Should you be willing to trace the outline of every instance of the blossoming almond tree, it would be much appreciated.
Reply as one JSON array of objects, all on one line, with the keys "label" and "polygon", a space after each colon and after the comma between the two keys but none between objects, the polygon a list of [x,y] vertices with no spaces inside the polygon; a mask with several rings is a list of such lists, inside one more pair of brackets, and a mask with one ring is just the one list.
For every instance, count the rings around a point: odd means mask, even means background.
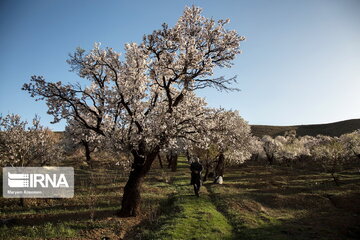
[{"label": "blossoming almond tree", "polygon": [[275,153],[275,158],[283,163],[287,163],[287,165],[289,165],[302,156],[309,156],[310,152],[309,148],[307,148],[306,144],[308,144],[307,140],[308,140],[307,136],[305,137],[296,137],[296,133],[295,131],[293,132],[285,132],[284,136],[277,136],[274,140],[280,144],[277,145],[277,149]]},{"label": "blossoming almond tree", "polygon": [[217,162],[218,150],[218,148],[216,144],[212,143],[208,144],[206,148],[202,148],[195,145],[191,145],[188,150],[189,157],[190,161],[193,156],[197,157],[200,161],[204,168],[204,174],[203,179],[204,183],[208,179],[209,175],[213,173],[214,164]]},{"label": "blossoming almond tree", "polygon": [[261,140],[263,149],[266,155],[268,161],[271,166],[274,162],[291,164],[293,161],[298,160],[304,157],[310,157],[311,153],[310,150],[320,141],[316,137],[308,136],[302,136],[296,137],[296,131],[289,131],[285,132],[284,136],[277,136],[273,139],[271,136],[265,135]]},{"label": "blossoming almond tree", "polygon": [[318,135],[317,138],[317,143],[312,147],[311,152],[312,156],[319,162],[325,171],[330,173],[336,185],[339,186],[339,179],[335,174],[342,169],[343,165],[350,155],[345,143],[337,137],[324,136]]},{"label": "blossoming almond tree", "polygon": [[257,161],[262,153],[264,153],[263,143],[259,137],[255,136],[253,136],[250,142],[250,148],[251,158],[253,161]]},{"label": "blossoming almond tree", "polygon": [[340,138],[340,140],[344,143],[347,148],[349,152],[349,155],[352,155],[357,157],[357,159],[360,159],[360,129],[359,129],[350,133],[341,135]]},{"label": "blossoming almond tree", "polygon": [[214,170],[215,177],[223,177],[225,168],[227,166],[240,164],[249,159],[254,151],[253,141],[257,139],[252,136],[250,127],[244,119],[240,117],[238,111],[226,111],[223,109],[209,109],[208,114],[208,121],[206,131],[204,132],[203,139],[207,144],[200,145],[195,143],[188,146],[191,155],[195,157],[199,158],[205,169],[204,181],[206,181],[210,171]]},{"label": "blossoming almond tree", "polygon": [[86,162],[90,168],[93,168],[93,161],[91,155],[96,149],[104,145],[104,137],[89,129],[84,127],[76,121],[72,119],[68,119],[68,124],[65,129],[64,136],[64,145],[67,150],[75,150],[80,146],[84,148]]},{"label": "blossoming almond tree", "polygon": [[282,143],[275,138],[275,139],[268,135],[264,135],[261,140],[262,141],[262,145],[268,161],[270,165],[274,164],[274,163],[276,160],[277,152],[280,150]]},{"label": "blossoming almond tree", "polygon": [[213,125],[210,129],[210,138],[212,143],[215,144],[218,153],[216,163],[215,169],[215,173],[216,177],[223,177],[224,171],[226,165],[233,165],[242,163],[247,160],[251,157],[251,143],[252,139],[251,128],[244,119],[240,117],[238,111],[231,111],[217,110],[212,118]]},{"label": "blossoming almond tree", "polygon": [[154,160],[162,148],[169,147],[176,148],[178,138],[193,141],[200,141],[202,132],[206,123],[206,104],[203,99],[196,97],[194,90],[209,87],[214,87],[221,90],[232,90],[229,84],[233,83],[236,79],[212,78],[214,67],[230,67],[235,56],[240,53],[239,46],[243,38],[234,31],[225,30],[225,26],[228,21],[220,20],[216,22],[201,15],[201,8],[194,7],[186,7],[183,14],[172,29],[165,23],[160,30],[155,30],[152,34],[145,36],[140,44],[132,43],[125,46],[125,59],[120,60],[120,54],[111,48],[100,49],[99,43],[88,53],[79,48],[70,58],[68,62],[73,70],[82,78],[89,80],[88,87],[83,87],[85,83],[65,84],[58,82],[47,82],[42,76],[33,76],[30,83],[24,84],[23,89],[29,92],[31,96],[46,100],[48,107],[48,113],[54,115],[54,122],[64,119],[74,119],[83,126],[107,138],[111,139],[121,148],[132,153],[133,159],[132,169],[125,187],[122,201],[121,216],[135,216],[140,213],[140,187]]},{"label": "blossoming almond tree", "polygon": [[48,165],[55,161],[59,160],[62,152],[60,146],[51,130],[40,125],[40,120],[36,115],[31,126],[27,127],[28,123],[26,121],[22,121],[19,115],[10,114],[0,118],[0,165],[3,166],[24,167],[29,166],[43,166]]}]

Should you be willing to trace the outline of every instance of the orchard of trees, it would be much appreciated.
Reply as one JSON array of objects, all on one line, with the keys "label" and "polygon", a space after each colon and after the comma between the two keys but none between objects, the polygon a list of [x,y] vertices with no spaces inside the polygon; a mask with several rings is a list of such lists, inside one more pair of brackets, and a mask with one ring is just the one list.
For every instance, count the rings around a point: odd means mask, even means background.
[{"label": "orchard of trees", "polygon": [[267,135],[260,139],[252,135],[250,127],[237,111],[209,108],[204,99],[197,96],[197,89],[215,88],[221,91],[234,91],[235,78],[213,77],[214,68],[231,67],[233,61],[240,52],[240,42],[245,39],[234,31],[225,29],[228,20],[215,20],[203,17],[199,7],[187,7],[173,28],[164,23],[161,28],[144,37],[142,42],[126,44],[124,57],[112,48],[102,48],[97,43],[89,53],[79,47],[70,57],[68,61],[72,71],[82,78],[82,82],[67,83],[46,81],[43,76],[32,76],[29,83],[24,84],[23,89],[38,100],[45,100],[48,107],[48,113],[54,117],[54,124],[65,118],[68,124],[65,131],[63,141],[59,141],[50,130],[40,125],[39,119],[35,117],[31,126],[17,115],[8,115],[0,118],[0,149],[2,166],[37,166],[50,165],[61,160],[61,154],[82,147],[88,166],[93,169],[92,154],[97,151],[109,151],[115,156],[125,153],[130,157],[125,160],[131,169],[124,191],[119,216],[135,216],[140,214],[141,186],[154,161],[163,154],[168,155],[169,165],[176,163],[177,155],[182,154],[191,158],[198,157],[205,167],[205,181],[211,172],[215,177],[224,177],[227,166],[239,165],[247,161],[263,157],[271,164],[289,164],[304,161],[309,164],[318,165],[331,174],[338,185],[336,173],[346,162],[360,157],[360,130],[337,137],[320,136],[314,137],[309,136],[297,137],[295,131],[273,138]]},{"label": "orchard of trees", "polygon": [[0,162],[1,166],[15,166],[19,167],[44,166],[54,164],[62,158],[63,149],[57,138],[53,132],[40,124],[40,120],[38,116],[35,116],[30,127],[27,121],[23,121],[19,115],[9,114],[4,117],[0,115]]},{"label": "orchard of trees", "polygon": [[258,151],[257,155],[263,152],[269,164],[285,164],[289,166],[298,164],[307,165],[311,167],[321,167],[326,172],[330,173],[336,184],[339,184],[337,176],[335,174],[339,171],[341,171],[344,165],[358,162],[360,158],[360,129],[350,133],[344,134],[339,137],[333,137],[321,135],[317,135],[316,137],[308,136],[296,137],[296,131],[287,132],[284,136],[278,136],[274,138],[266,135],[260,140],[257,140]]}]

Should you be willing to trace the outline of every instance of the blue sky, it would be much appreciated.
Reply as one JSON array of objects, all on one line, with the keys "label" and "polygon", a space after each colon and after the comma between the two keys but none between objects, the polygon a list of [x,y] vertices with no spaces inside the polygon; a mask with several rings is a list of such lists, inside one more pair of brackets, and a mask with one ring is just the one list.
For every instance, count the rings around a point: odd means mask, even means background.
[{"label": "blue sky", "polygon": [[230,18],[229,28],[236,30],[247,39],[242,44],[243,53],[236,58],[232,69],[218,70],[215,74],[230,77],[237,74],[240,92],[228,93],[220,93],[214,90],[204,90],[198,93],[207,99],[210,106],[237,110],[251,124],[288,125],[330,122],[360,117],[360,0],[272,0],[224,1],[208,0],[177,1],[163,0],[144,1],[72,0],[0,0],[0,114],[17,113],[29,121],[36,113],[41,116],[42,123],[56,130],[62,130],[65,122],[50,126],[52,117],[46,114],[47,108],[45,102],[36,102],[27,93],[20,90],[23,83],[28,82],[31,75],[43,75],[47,80],[69,82],[76,78],[65,61],[77,46],[90,50],[95,42],[101,42],[103,46],[110,46],[123,53],[124,44],[130,42],[141,42],[142,36],[159,28],[164,21],[172,26],[181,14],[185,6],[194,4],[204,9],[203,15],[217,19]]}]

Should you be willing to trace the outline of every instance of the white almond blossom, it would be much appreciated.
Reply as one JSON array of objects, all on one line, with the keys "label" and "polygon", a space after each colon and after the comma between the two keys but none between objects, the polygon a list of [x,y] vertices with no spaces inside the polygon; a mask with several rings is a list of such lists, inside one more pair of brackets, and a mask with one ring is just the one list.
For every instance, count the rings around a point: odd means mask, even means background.
[{"label": "white almond blossom", "polygon": [[344,143],[346,147],[349,152],[349,155],[356,156],[359,160],[360,158],[360,129],[357,130],[347,134],[344,134],[340,136],[340,140]]},{"label": "white almond blossom", "polygon": [[208,140],[209,144],[201,146],[199,145],[193,145],[192,153],[201,159],[201,160],[205,166],[205,180],[211,168],[213,168],[217,177],[223,177],[225,166],[234,165],[238,165],[251,158],[252,152],[252,143],[253,138],[250,127],[244,119],[240,117],[238,111],[226,111],[222,109],[211,109],[208,113],[209,116],[207,122],[208,129],[204,133],[203,138]]},{"label": "white almond blossom", "polygon": [[9,114],[4,117],[0,117],[0,165],[4,167],[9,166],[17,167],[34,166],[38,167],[53,164],[60,160],[62,155],[61,148],[54,133],[49,129],[40,125],[40,120],[36,115],[29,127],[27,122],[22,120],[19,115]]},{"label": "white almond blossom", "polygon": [[235,82],[235,78],[213,77],[213,68],[218,67],[230,67],[236,55],[240,53],[240,43],[245,38],[238,35],[236,31],[226,29],[227,20],[217,21],[203,17],[200,8],[194,6],[185,8],[184,12],[173,28],[163,23],[162,28],[144,37],[142,42],[126,44],[124,58],[112,48],[101,48],[99,43],[88,53],[79,47],[68,61],[73,71],[83,78],[88,80],[89,84],[81,83],[65,84],[61,82],[48,82],[41,76],[33,76],[30,83],[24,84],[23,89],[29,92],[32,97],[46,100],[48,107],[48,113],[54,116],[54,122],[64,119],[73,119],[84,127],[112,140],[120,149],[130,152],[133,156],[132,170],[124,190],[121,216],[133,216],[139,214],[140,190],[141,182],[151,167],[152,163],[161,149],[168,147],[175,148],[179,139],[196,142],[200,142],[202,133],[206,128],[206,105],[205,100],[196,96],[194,90],[209,87],[213,87],[223,91],[236,90],[230,85]]},{"label": "white almond blossom", "polygon": [[317,162],[319,162],[325,171],[330,173],[333,178],[335,183],[339,186],[339,181],[337,176],[334,175],[341,170],[344,164],[349,157],[349,152],[347,148],[346,144],[337,137],[323,136],[317,136],[318,143],[312,147],[311,151],[311,155],[315,158]]}]

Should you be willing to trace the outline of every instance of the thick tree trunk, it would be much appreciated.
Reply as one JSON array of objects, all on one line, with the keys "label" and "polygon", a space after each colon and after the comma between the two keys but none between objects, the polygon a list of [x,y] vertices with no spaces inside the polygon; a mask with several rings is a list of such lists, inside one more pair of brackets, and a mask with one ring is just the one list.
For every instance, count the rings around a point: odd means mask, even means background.
[{"label": "thick tree trunk", "polygon": [[272,154],[266,153],[267,159],[270,165],[273,165],[274,161],[274,155]]},{"label": "thick tree trunk", "polygon": [[91,169],[93,168],[93,164],[91,158],[91,152],[89,144],[87,141],[82,141],[83,147],[84,145],[85,152],[86,162]]},{"label": "thick tree trunk", "polygon": [[123,217],[128,217],[135,216],[139,215],[140,211],[140,207],[141,197],[140,193],[141,189],[141,185],[143,181],[144,176],[142,176],[141,169],[134,169],[134,170],[130,172],[129,178],[124,188],[124,190],[121,209],[119,215]]},{"label": "thick tree trunk", "polygon": [[171,158],[172,154],[171,152],[167,154],[166,157],[168,165],[169,166],[167,166],[169,170],[171,167],[172,156]]},{"label": "thick tree trunk", "polygon": [[217,164],[215,168],[215,176],[217,177],[221,176],[222,178],[224,174],[224,169],[225,157],[223,153],[221,153],[218,158]]},{"label": "thick tree trunk", "polygon": [[155,159],[159,152],[159,148],[156,148],[150,153],[144,156],[144,150],[134,151],[132,153],[134,157],[134,162],[130,173],[129,178],[124,188],[124,190],[121,209],[119,213],[120,217],[131,217],[136,216],[140,214],[141,192],[141,188],[144,178],[150,169],[151,165]]},{"label": "thick tree trunk", "polygon": [[209,172],[209,167],[207,166],[206,165],[205,172],[203,179],[203,182],[207,181],[208,176]]},{"label": "thick tree trunk", "polygon": [[177,168],[177,165],[178,155],[176,151],[170,151],[166,156],[168,164],[168,168],[171,169],[172,172],[176,172]]},{"label": "thick tree trunk", "polygon": [[186,150],[186,157],[188,162],[192,161],[191,160],[191,156],[189,150]]},{"label": "thick tree trunk", "polygon": [[176,172],[177,169],[178,155],[177,153],[173,153],[171,157],[171,170],[172,172]]},{"label": "thick tree trunk", "polygon": [[159,163],[161,168],[163,169],[163,166],[161,156],[159,152],[157,156],[158,156]]},{"label": "thick tree trunk", "polygon": [[334,172],[332,172],[331,175],[336,185],[336,186],[340,186],[340,182],[338,177],[336,176]]}]

